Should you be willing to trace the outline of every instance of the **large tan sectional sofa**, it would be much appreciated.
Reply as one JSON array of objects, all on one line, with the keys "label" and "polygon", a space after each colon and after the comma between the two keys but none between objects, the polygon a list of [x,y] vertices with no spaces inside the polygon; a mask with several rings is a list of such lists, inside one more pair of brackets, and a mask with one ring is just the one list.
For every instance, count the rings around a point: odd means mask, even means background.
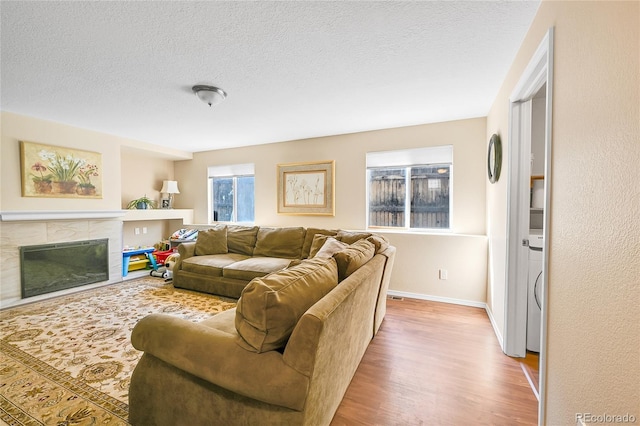
[{"label": "large tan sectional sofa", "polygon": [[253,227],[233,225],[226,226],[222,225],[199,231],[196,242],[181,243],[178,247],[180,257],[173,268],[173,285],[178,288],[188,289],[235,298],[239,298],[246,285],[253,279],[285,268],[294,262],[307,258],[314,249],[314,255],[318,247],[311,247],[315,236],[331,236],[349,245],[360,239],[369,237],[373,233],[298,227]]},{"label": "large tan sectional sofa", "polygon": [[[132,375],[129,393],[129,422],[134,425],[326,425],[330,423],[369,343],[378,331],[386,311],[386,296],[396,249],[378,235],[311,229],[313,235],[307,245],[307,229],[303,229],[302,234],[293,244],[300,250],[300,256],[288,258],[289,254],[274,249],[285,245],[273,242],[271,253],[286,254],[286,265],[275,272],[253,278],[244,284],[236,307],[199,323],[161,314],[150,315],[135,325],[131,339],[135,348],[144,352]],[[195,279],[196,288],[211,292],[232,288],[227,280]],[[268,228],[263,234],[283,232],[280,237],[299,228]],[[198,274],[186,268],[184,277],[191,277]],[[198,257],[193,246],[193,255],[182,258],[183,266],[190,257]],[[182,247],[181,254],[190,254],[191,247]],[[225,278],[223,268],[217,277]],[[238,261],[259,257],[254,255]]]}]

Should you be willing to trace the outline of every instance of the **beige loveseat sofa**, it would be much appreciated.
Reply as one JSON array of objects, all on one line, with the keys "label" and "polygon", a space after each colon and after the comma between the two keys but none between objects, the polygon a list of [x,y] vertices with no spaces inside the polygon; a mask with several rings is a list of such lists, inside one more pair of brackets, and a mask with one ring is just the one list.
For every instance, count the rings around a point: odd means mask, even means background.
[{"label": "beige loveseat sofa", "polygon": [[178,248],[180,257],[173,268],[173,285],[178,288],[193,290],[235,298],[239,298],[243,289],[253,278],[265,276],[269,273],[284,269],[294,262],[308,257],[317,247],[312,247],[315,235],[331,236],[342,242],[349,244],[373,234],[366,232],[355,232],[314,228],[292,227],[268,227],[228,225],[219,225],[200,230],[196,242],[181,243]]},{"label": "beige loveseat sofa", "polygon": [[369,343],[381,325],[386,310],[386,296],[396,249],[374,236],[335,250],[321,250],[331,245],[336,246],[335,239],[327,239],[314,257],[263,277],[253,279],[244,289],[236,307],[199,323],[161,314],[147,316],[134,327],[131,339],[135,348],[144,352],[132,375],[129,393],[129,422],[134,425],[326,425],[330,423]]}]

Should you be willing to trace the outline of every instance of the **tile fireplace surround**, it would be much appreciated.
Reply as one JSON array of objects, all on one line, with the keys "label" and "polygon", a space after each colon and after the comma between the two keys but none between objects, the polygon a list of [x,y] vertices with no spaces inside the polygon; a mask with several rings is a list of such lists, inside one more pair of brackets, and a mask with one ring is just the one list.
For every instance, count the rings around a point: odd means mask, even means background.
[{"label": "tile fireplace surround", "polygon": [[[4,307],[28,300],[21,300],[20,273],[20,258],[19,247],[23,246],[77,241],[106,238],[109,240],[109,280],[96,285],[120,282],[122,278],[121,266],[122,260],[122,223],[123,210],[115,211],[41,211],[19,212],[0,212],[0,251],[1,255],[0,270],[0,307]],[[83,289],[80,287],[73,290]],[[52,292],[49,296],[56,294]]]}]

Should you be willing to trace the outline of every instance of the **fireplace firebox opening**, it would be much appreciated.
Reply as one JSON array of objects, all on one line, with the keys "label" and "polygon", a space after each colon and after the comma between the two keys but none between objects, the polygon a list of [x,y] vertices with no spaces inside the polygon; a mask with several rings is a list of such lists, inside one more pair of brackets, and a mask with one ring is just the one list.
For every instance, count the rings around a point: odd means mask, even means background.
[{"label": "fireplace firebox opening", "polygon": [[22,298],[30,297],[109,280],[109,256],[108,239],[91,240],[20,247],[20,256],[21,286]]}]

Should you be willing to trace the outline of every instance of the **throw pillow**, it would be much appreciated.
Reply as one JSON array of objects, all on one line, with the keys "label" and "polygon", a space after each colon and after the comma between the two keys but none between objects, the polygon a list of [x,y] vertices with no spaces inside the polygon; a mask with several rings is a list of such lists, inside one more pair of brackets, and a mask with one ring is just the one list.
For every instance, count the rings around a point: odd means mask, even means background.
[{"label": "throw pillow", "polygon": [[304,242],[302,248],[301,258],[311,258],[310,251],[314,238],[317,234],[331,236],[335,236],[338,231],[336,230],[316,228],[307,228],[306,230]]},{"label": "throw pillow", "polygon": [[299,320],[308,309],[333,289],[338,284],[338,276],[336,262],[333,258],[320,258],[303,261],[300,265],[270,274],[264,277],[254,279],[245,287],[237,304],[235,321],[236,329],[239,335],[237,342],[241,347],[252,352],[260,353],[284,347]]},{"label": "throw pillow", "polygon": [[329,237],[329,236],[322,234],[315,234],[309,251],[308,258],[313,258],[322,247],[326,241]]},{"label": "throw pillow", "polygon": [[227,228],[227,243],[229,252],[247,255],[252,257],[253,253],[257,234],[259,227],[257,226],[252,227],[237,225],[229,225]]},{"label": "throw pillow", "polygon": [[329,258],[333,256],[333,254],[349,246],[347,244],[339,241],[332,237],[327,237],[324,243],[318,252],[314,256],[314,258]]},{"label": "throw pillow", "polygon": [[227,230],[226,226],[217,226],[205,231],[199,231],[195,247],[195,255],[199,256],[203,255],[224,254],[228,252],[227,241]]},{"label": "throw pillow", "polygon": [[342,281],[371,259],[375,254],[375,244],[363,239],[352,244],[346,248],[334,254],[333,256],[336,260],[338,268],[339,281]]}]

